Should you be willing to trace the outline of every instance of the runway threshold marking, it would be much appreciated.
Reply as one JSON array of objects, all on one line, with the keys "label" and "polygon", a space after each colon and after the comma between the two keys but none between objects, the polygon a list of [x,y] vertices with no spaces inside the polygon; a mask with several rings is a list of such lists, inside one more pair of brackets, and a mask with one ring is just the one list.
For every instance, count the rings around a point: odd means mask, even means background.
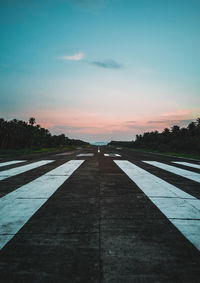
[{"label": "runway threshold marking", "polygon": [[94,153],[85,153],[81,154],[78,154],[77,157],[90,157],[94,156]]},{"label": "runway threshold marking", "polygon": [[172,163],[173,163],[186,166],[194,168],[200,169],[200,165],[192,163],[186,162],[182,162],[172,161]]},{"label": "runway threshold marking", "polygon": [[25,162],[28,160],[17,160],[13,161],[9,161],[0,163],[0,167],[11,165],[19,163]]},{"label": "runway threshold marking", "polygon": [[0,199],[0,216],[1,214],[0,223],[0,250],[4,247],[24,225],[48,199],[52,195],[72,174],[85,160],[71,160],[45,174],[42,176],[27,184],[8,194]]},{"label": "runway threshold marking", "polygon": [[30,164],[18,167],[6,170],[0,172],[0,180],[3,180],[10,177],[23,173],[32,169],[34,169],[41,166],[45,165],[54,161],[55,160],[41,160],[43,161],[38,161]]},{"label": "runway threshold marking", "polygon": [[104,156],[109,157],[121,157],[121,155],[117,154],[104,154]]},{"label": "runway threshold marking", "polygon": [[200,252],[200,200],[172,185],[152,174],[126,160],[113,160],[128,176],[149,198],[156,206],[168,219]]},{"label": "runway threshold marking", "polygon": [[56,155],[60,156],[64,156],[67,155],[65,156],[73,154],[75,152],[67,152],[63,153],[56,154]]},{"label": "runway threshold marking", "polygon": [[160,162],[154,161],[143,161],[143,162],[154,166],[162,169],[172,173],[186,178],[197,182],[200,182],[200,174],[183,169],[175,167],[175,166],[168,165]]}]

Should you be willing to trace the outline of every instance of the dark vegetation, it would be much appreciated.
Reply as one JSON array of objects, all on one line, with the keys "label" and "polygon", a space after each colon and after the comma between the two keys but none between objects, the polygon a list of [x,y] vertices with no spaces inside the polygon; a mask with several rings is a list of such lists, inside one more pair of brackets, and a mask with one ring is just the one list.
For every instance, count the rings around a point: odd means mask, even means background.
[{"label": "dark vegetation", "polygon": [[128,142],[118,141],[111,141],[108,145],[140,149],[145,149],[156,150],[161,152],[194,153],[200,153],[200,118],[197,118],[195,122],[191,122],[186,128],[181,128],[175,124],[171,129],[165,128],[160,134],[158,131],[146,132],[144,134],[136,135],[135,141]]},{"label": "dark vegetation", "polygon": [[63,134],[57,135],[53,135],[46,129],[39,126],[41,125],[36,124],[35,118],[31,117],[28,122],[20,120],[14,119],[10,121],[7,121],[0,117],[0,149],[27,149],[52,148],[68,146],[79,146],[85,145],[89,144],[80,140],[70,139]]}]

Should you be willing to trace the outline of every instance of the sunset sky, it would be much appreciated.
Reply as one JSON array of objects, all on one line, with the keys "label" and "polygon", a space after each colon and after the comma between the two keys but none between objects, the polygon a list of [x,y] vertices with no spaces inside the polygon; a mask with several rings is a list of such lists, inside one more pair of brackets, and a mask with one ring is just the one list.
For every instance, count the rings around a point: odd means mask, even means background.
[{"label": "sunset sky", "polygon": [[22,119],[27,121],[30,116],[35,117],[37,123],[49,129],[51,133],[58,134],[63,133],[72,138],[78,138],[88,141],[133,140],[136,134],[152,130],[161,130],[176,124],[184,127],[191,121],[200,116],[200,0],[0,0],[0,116],[6,119]]}]

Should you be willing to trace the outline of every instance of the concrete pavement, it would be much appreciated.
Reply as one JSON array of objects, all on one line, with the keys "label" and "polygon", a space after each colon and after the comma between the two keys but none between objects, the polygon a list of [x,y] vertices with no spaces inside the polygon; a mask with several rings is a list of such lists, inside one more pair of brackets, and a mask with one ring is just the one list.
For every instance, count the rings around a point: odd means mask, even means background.
[{"label": "concrete pavement", "polygon": [[[120,282],[200,282],[200,207],[199,203],[200,189],[198,178],[200,171],[198,167],[199,162],[152,154],[102,147],[98,153],[98,147],[91,147],[86,149],[59,154],[52,154],[37,156],[24,156],[20,159],[1,160],[2,163],[12,161],[0,167],[0,175],[8,176],[0,181],[0,242],[2,246],[0,253],[0,282]],[[184,176],[176,173],[181,172],[178,168],[189,172]],[[162,169],[151,162],[157,162],[164,164]],[[169,165],[174,167],[174,172],[165,170]],[[44,161],[44,165],[36,167],[38,161]],[[23,171],[22,166],[26,166],[29,170]],[[66,170],[62,171],[59,166],[65,166]],[[194,176],[198,179],[193,180],[187,176]],[[9,175],[9,172],[18,172],[18,174]],[[181,162],[190,163],[191,167]],[[37,206],[32,203],[42,204]],[[22,160],[23,162],[13,162]]]}]

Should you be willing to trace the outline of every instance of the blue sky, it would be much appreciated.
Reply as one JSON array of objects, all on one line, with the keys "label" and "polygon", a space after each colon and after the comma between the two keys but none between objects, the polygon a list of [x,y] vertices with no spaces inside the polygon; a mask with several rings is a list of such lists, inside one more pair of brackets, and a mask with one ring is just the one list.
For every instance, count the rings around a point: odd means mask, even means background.
[{"label": "blue sky", "polygon": [[174,123],[184,125],[200,115],[200,85],[199,81],[200,73],[200,2],[192,0],[131,0],[73,0],[8,0],[1,1],[0,30],[1,39],[0,52],[0,115],[7,119],[15,118],[27,120],[30,116],[34,116],[39,124],[46,126],[54,133],[64,133],[71,137],[84,139],[89,141],[114,139],[121,140],[132,140],[136,134],[148,130],[161,129]]}]

